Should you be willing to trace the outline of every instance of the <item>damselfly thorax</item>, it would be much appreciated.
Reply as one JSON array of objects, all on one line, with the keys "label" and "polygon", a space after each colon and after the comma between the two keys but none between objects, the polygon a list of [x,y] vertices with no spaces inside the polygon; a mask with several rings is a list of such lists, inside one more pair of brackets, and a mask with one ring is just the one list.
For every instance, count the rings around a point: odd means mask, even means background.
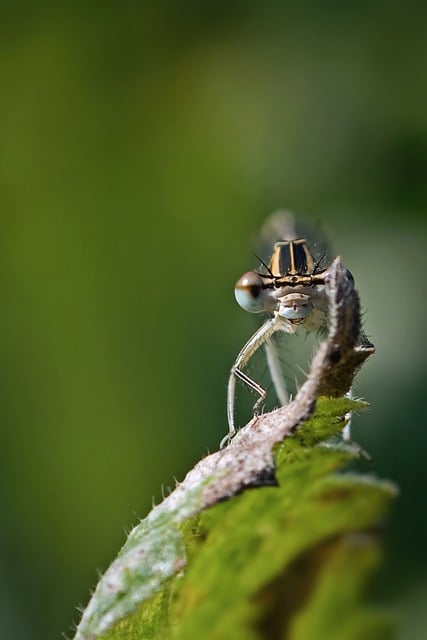
[{"label": "damselfly thorax", "polygon": [[[288,239],[283,235],[274,243],[270,260],[262,263],[260,270],[247,272],[237,282],[235,288],[235,297],[240,306],[251,313],[268,313],[271,317],[255,333],[245,345],[237,356],[230,373],[227,406],[229,432],[227,440],[236,432],[234,413],[236,378],[243,382],[259,396],[253,407],[253,415],[258,415],[267,394],[266,389],[244,371],[252,357],[260,347],[264,346],[270,375],[280,404],[285,404],[289,399],[289,394],[284,381],[275,345],[271,337],[278,332],[294,334],[300,326],[308,333],[326,328],[327,316],[327,301],[325,286],[328,270],[324,255],[315,256],[306,237],[296,237],[295,230],[290,230]],[[276,227],[278,220],[284,230],[289,230],[293,219],[289,214],[274,214]]]}]

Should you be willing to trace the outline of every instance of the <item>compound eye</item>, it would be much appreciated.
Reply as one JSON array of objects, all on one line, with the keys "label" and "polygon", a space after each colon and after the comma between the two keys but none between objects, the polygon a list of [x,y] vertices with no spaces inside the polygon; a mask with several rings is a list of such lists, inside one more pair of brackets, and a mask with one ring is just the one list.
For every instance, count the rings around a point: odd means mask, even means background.
[{"label": "compound eye", "polygon": [[354,287],[355,282],[354,279],[354,278],[351,272],[347,269],[346,270],[346,274],[348,279]]},{"label": "compound eye", "polygon": [[264,309],[264,298],[263,279],[257,272],[247,272],[238,280],[235,286],[235,297],[239,305],[248,312],[255,313],[261,313]]}]

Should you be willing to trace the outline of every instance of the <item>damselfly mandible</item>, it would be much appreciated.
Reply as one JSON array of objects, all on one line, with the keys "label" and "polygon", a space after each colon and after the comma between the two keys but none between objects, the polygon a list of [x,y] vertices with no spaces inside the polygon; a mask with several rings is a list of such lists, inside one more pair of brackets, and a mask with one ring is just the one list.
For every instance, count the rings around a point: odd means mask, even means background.
[{"label": "damselfly mandible", "polygon": [[241,307],[251,313],[267,313],[271,316],[253,335],[240,351],[231,369],[228,386],[227,408],[229,431],[221,446],[230,440],[236,432],[235,419],[235,402],[236,380],[238,379],[259,395],[253,407],[253,415],[258,416],[268,391],[244,371],[257,350],[264,347],[271,379],[279,402],[283,405],[288,402],[289,396],[282,374],[276,348],[272,338],[278,331],[293,335],[301,327],[307,332],[321,331],[326,328],[327,318],[327,299],[324,286],[328,275],[328,264],[324,254],[314,251],[313,245],[307,237],[299,235],[294,216],[287,212],[277,212],[268,219],[262,230],[261,235],[275,234],[275,240],[269,262],[262,262],[262,267],[257,271],[250,271],[241,276],[235,285],[235,297]]}]

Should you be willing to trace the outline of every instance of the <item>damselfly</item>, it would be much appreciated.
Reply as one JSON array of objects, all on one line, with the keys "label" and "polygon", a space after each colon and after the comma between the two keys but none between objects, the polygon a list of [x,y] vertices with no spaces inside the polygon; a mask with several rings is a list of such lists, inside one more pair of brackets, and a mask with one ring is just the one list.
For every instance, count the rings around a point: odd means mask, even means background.
[{"label": "damselfly", "polygon": [[267,390],[247,373],[247,367],[255,352],[264,347],[271,379],[279,402],[283,405],[289,401],[289,394],[283,377],[275,344],[272,338],[276,333],[295,334],[300,327],[307,332],[323,331],[326,327],[327,319],[327,299],[325,291],[325,283],[328,273],[328,263],[325,254],[304,235],[299,234],[295,222],[295,217],[287,212],[277,212],[268,219],[261,232],[261,240],[265,242],[266,236],[275,234],[271,256],[268,262],[261,261],[262,266],[259,270],[245,273],[237,282],[235,288],[235,297],[241,307],[250,313],[268,313],[270,317],[253,335],[239,353],[231,369],[228,385],[227,412],[228,416],[229,432],[222,444],[230,440],[236,431],[235,422],[235,402],[236,380],[240,380],[259,395],[253,407],[253,415],[258,416],[267,395]]}]

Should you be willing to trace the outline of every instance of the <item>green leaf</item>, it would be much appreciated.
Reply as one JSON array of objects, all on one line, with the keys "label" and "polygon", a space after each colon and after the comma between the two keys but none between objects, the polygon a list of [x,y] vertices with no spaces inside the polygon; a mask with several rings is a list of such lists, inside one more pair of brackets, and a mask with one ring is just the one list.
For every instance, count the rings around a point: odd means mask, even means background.
[{"label": "green leaf", "polygon": [[[203,638],[291,638],[297,640],[313,638],[389,638],[390,621],[362,606],[360,598],[365,581],[378,562],[378,527],[395,492],[393,485],[362,475],[338,472],[357,457],[357,450],[327,442],[341,432],[345,415],[350,408],[361,408],[363,404],[345,399],[320,399],[315,415],[276,448],[278,486],[266,486],[249,489],[195,516],[187,518],[184,510],[191,511],[200,498],[195,492],[181,510],[166,512],[158,507],[134,529],[116,561],[116,576],[125,565],[122,590],[114,591],[114,572],[96,597],[96,605],[76,637],[130,640],[146,637],[194,639]],[[108,632],[99,634],[100,622],[108,622]]]}]

